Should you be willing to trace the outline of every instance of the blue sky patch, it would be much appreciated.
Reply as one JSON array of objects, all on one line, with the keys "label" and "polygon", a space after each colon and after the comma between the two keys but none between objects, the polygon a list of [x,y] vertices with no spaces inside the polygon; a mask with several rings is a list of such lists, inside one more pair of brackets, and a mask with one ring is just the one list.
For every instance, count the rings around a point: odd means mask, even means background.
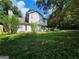
[{"label": "blue sky patch", "polygon": [[51,11],[46,14],[45,15],[43,9],[39,9],[36,4],[36,0],[11,0],[15,6],[19,7],[18,8],[21,12],[23,17],[25,17],[26,12],[28,12],[28,10],[32,9],[36,10],[44,16],[45,18],[49,16],[50,13],[51,15]]}]

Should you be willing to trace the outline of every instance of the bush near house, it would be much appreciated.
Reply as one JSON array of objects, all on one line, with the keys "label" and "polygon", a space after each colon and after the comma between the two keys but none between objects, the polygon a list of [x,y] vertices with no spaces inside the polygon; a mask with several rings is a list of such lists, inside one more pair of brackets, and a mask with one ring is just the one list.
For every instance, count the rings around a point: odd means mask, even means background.
[{"label": "bush near house", "polygon": [[30,23],[32,31],[33,32],[37,32],[38,30],[39,25],[36,23]]},{"label": "bush near house", "polygon": [[2,54],[2,56],[6,55],[10,56],[10,59],[79,59],[79,31],[65,31],[61,32],[57,32],[41,33],[34,33],[36,34],[32,33],[23,34],[25,33],[21,34],[19,34],[5,35],[6,36],[2,35],[0,37],[0,57]]},{"label": "bush near house", "polygon": [[1,21],[3,24],[4,29],[6,33],[13,34],[11,33],[16,33],[18,28],[19,28],[19,23],[20,25],[18,17],[15,15],[10,18],[8,15],[4,15],[6,16],[4,17],[3,18]]}]

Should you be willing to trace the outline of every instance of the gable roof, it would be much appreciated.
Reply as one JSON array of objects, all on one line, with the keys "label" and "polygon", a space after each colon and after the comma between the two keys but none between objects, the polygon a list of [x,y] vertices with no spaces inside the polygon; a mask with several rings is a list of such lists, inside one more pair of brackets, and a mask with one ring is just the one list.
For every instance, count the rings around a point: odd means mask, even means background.
[{"label": "gable roof", "polygon": [[41,18],[44,18],[42,14],[36,10],[31,9],[25,14],[30,14],[36,12],[40,15],[43,17]]}]

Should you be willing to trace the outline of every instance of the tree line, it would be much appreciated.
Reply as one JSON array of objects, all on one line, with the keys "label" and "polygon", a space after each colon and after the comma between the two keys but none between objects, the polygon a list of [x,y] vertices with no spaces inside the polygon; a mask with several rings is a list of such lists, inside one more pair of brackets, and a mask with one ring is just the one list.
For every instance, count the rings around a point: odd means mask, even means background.
[{"label": "tree line", "polygon": [[54,30],[54,28],[65,29],[79,29],[79,16],[78,18],[79,14],[79,0],[37,0],[37,2],[36,2],[38,7],[40,8],[44,8],[43,9],[46,14],[48,10],[52,9],[52,13],[48,18],[48,26],[49,28],[53,28]]}]

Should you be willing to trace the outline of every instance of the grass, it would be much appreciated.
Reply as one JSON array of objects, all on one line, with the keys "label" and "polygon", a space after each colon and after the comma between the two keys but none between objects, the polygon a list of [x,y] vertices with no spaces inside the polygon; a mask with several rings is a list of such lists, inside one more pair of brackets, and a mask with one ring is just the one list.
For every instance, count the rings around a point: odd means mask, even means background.
[{"label": "grass", "polygon": [[79,59],[79,31],[58,31],[60,32],[56,32],[40,33],[22,33],[18,34],[6,35],[0,35],[0,55],[5,56],[3,55],[7,56],[6,55],[10,56],[10,59]]}]

